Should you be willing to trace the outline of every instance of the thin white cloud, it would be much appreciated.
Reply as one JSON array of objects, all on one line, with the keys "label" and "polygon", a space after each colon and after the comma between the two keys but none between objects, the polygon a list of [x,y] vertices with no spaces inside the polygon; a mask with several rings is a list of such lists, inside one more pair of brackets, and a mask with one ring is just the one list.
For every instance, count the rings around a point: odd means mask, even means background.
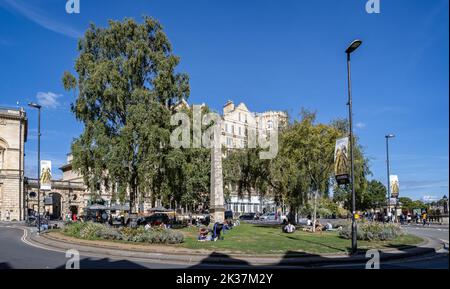
[{"label": "thin white cloud", "polygon": [[438,201],[440,198],[436,196],[428,195],[426,195],[422,197],[422,200],[425,202],[429,202]]},{"label": "thin white cloud", "polygon": [[36,98],[37,96],[37,100],[40,105],[47,108],[56,108],[59,106],[59,102],[56,100],[62,95],[51,92],[38,92]]},{"label": "thin white cloud", "polygon": [[3,6],[8,9],[17,12],[28,19],[43,27],[48,30],[59,33],[66,36],[74,38],[81,38],[83,34],[73,28],[63,24],[57,21],[46,16],[42,11],[35,7],[32,7],[26,4],[19,0],[3,0],[0,4],[0,6]]},{"label": "thin white cloud", "polygon": [[357,128],[362,129],[366,127],[366,124],[362,122],[357,122],[356,125]]}]

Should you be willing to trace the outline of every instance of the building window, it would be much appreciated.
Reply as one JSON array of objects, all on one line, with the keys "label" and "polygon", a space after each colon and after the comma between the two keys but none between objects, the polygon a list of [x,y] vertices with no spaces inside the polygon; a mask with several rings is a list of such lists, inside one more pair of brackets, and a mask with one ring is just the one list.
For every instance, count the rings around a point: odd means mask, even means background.
[{"label": "building window", "polygon": [[268,129],[272,129],[273,125],[271,120],[270,119],[267,123],[267,125]]},{"label": "building window", "polygon": [[239,111],[238,116],[240,122],[241,120],[241,113]]},{"label": "building window", "polygon": [[232,134],[236,133],[235,132],[234,127],[234,125],[231,126]]},{"label": "building window", "polygon": [[242,203],[241,206],[241,212],[245,212],[245,204]]},{"label": "building window", "polygon": [[255,213],[259,211],[259,209],[258,206],[259,208],[258,204],[254,204],[254,211]]},{"label": "building window", "polygon": [[225,123],[225,131],[228,132],[228,125],[229,124]]},{"label": "building window", "polygon": [[239,204],[235,203],[233,205],[233,210],[234,212],[238,212],[238,205]]},{"label": "building window", "polygon": [[227,146],[231,147],[233,143],[232,138],[228,137],[227,140]]},{"label": "building window", "polygon": [[3,169],[4,160],[5,150],[3,147],[0,147],[0,169]]},{"label": "building window", "polygon": [[239,127],[238,130],[238,134],[241,135],[241,127]]}]

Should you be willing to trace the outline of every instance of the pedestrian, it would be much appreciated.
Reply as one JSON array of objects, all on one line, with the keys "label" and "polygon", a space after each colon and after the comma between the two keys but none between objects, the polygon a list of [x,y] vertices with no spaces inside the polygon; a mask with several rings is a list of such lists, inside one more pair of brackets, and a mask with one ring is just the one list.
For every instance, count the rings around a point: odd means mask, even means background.
[{"label": "pedestrian", "polygon": [[422,214],[423,227],[424,226],[425,226],[427,222],[427,214],[425,210]]},{"label": "pedestrian", "polygon": [[441,224],[441,213],[439,209],[436,211],[436,218],[438,223]]}]

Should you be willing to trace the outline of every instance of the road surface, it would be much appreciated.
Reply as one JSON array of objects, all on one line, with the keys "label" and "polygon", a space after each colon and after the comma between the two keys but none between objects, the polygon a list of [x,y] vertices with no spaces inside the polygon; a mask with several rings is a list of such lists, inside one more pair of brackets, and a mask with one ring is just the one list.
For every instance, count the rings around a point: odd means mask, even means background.
[{"label": "road surface", "polygon": [[[23,228],[8,226],[0,226],[0,268],[47,269],[54,269],[52,268],[65,269],[68,259],[63,251],[45,249],[30,243],[25,237]],[[188,265],[186,264],[171,264],[159,262],[153,262],[141,259],[118,259],[107,256],[97,256],[89,254],[80,256],[80,269],[101,268],[148,268],[152,269],[173,268],[201,268],[225,268],[221,265],[205,264]],[[448,268],[448,250],[443,250],[439,253],[429,255],[395,261],[385,262],[381,264],[381,269],[388,268]],[[448,241],[448,231],[429,228],[423,228],[409,227],[406,231],[421,236],[425,236]],[[365,264],[339,264],[322,266],[319,268],[365,268]],[[243,264],[238,266],[223,265],[227,268],[252,268],[252,266]]]}]

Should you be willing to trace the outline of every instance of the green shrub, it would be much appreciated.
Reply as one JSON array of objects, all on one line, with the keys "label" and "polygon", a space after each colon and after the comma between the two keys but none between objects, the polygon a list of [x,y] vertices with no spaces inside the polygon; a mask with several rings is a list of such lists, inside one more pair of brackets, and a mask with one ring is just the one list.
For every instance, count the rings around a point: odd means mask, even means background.
[{"label": "green shrub", "polygon": [[[375,240],[385,241],[392,240],[404,234],[404,232],[401,227],[397,224],[389,223],[367,222],[358,222],[357,231],[357,240],[377,241]],[[339,236],[346,239],[351,239],[351,222],[348,221],[346,225],[342,226],[342,228],[339,232]]]},{"label": "green shrub", "polygon": [[119,231],[115,229],[110,227],[106,227],[98,233],[98,237],[101,239],[110,240],[122,240],[122,236]]},{"label": "green shrub", "polygon": [[97,238],[101,235],[102,231],[106,229],[107,228],[103,225],[98,223],[97,223],[90,222],[86,223],[80,231],[79,234],[80,237],[84,239],[93,239]]},{"label": "green shrub", "polygon": [[80,231],[83,227],[85,223],[77,222],[73,222],[75,223],[69,223],[65,224],[64,229],[63,227],[63,232],[68,235],[72,236],[79,237]]}]

